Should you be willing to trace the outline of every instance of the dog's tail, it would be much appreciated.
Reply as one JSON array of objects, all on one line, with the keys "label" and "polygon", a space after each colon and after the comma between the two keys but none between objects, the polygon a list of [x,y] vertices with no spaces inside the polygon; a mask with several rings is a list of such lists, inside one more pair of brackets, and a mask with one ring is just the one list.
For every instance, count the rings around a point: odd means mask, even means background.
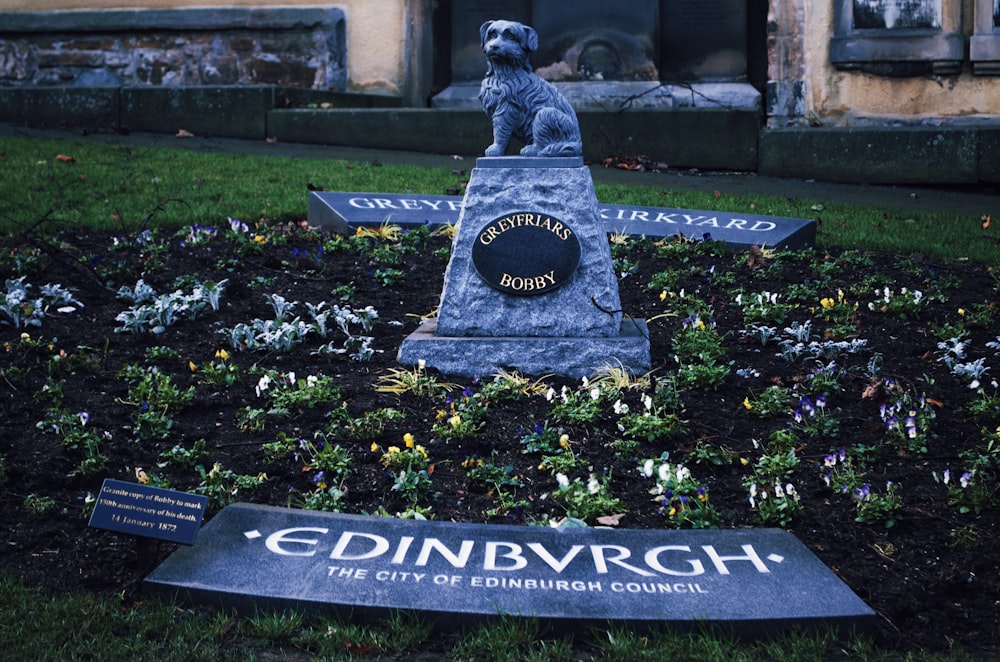
[{"label": "dog's tail", "polygon": [[570,156],[577,156],[582,155],[582,142],[577,123],[571,117],[557,109],[550,107],[540,109],[533,127],[534,131],[533,140],[538,149],[538,155],[547,157]]}]

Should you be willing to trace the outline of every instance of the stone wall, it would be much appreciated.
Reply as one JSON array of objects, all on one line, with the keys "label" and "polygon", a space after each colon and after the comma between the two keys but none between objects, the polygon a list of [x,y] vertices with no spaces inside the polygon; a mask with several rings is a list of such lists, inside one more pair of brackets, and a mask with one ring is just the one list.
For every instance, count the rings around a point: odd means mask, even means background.
[{"label": "stone wall", "polygon": [[345,21],[343,10],[287,7],[270,9],[225,7],[166,10],[120,10],[5,13],[0,25],[0,86],[61,86],[102,87],[143,85],[182,86],[275,85],[341,91],[347,87]]}]

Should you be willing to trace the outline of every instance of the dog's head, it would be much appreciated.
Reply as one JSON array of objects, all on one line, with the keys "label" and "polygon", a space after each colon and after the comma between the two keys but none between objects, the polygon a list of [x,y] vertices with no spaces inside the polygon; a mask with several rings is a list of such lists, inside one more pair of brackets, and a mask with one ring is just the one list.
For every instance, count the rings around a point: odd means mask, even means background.
[{"label": "dog's head", "polygon": [[538,37],[536,31],[532,28],[517,22],[502,20],[492,20],[484,23],[480,29],[481,41],[484,52],[491,63],[498,63],[502,62],[511,65],[528,67],[528,58],[530,53],[538,49]]}]

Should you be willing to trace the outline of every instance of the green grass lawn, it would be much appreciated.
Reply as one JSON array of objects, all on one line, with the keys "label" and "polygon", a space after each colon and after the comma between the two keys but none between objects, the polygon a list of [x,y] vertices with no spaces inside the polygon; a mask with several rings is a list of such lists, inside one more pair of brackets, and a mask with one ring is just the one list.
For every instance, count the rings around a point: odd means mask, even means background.
[{"label": "green grass lawn", "polygon": [[[188,224],[222,224],[228,216],[249,222],[305,217],[309,185],[331,191],[441,194],[457,189],[465,176],[446,169],[327,160],[217,153],[18,137],[0,139],[0,233],[16,234],[30,229],[85,228],[130,232],[151,224],[173,228]],[[1000,235],[996,229],[983,228],[983,218],[948,214],[919,213],[857,206],[829,200],[792,198],[784,196],[743,196],[674,190],[667,196],[656,186],[596,184],[600,201],[630,205],[725,211],[818,219],[818,247],[839,246],[904,254],[918,253],[949,260],[966,259],[991,265],[1000,263]]]}]

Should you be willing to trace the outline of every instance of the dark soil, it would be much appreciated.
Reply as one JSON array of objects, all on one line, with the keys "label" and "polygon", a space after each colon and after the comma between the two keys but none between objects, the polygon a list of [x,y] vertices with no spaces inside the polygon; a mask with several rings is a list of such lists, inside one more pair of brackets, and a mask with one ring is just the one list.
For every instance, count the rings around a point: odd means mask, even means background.
[{"label": "dark soil", "polygon": [[[551,474],[538,470],[538,456],[522,454],[521,429],[546,420],[553,405],[540,396],[490,403],[484,426],[471,440],[443,442],[431,431],[444,400],[376,392],[377,379],[394,367],[398,344],[438,303],[449,240],[438,237],[407,240],[416,250],[383,255],[357,247],[317,250],[324,238],[293,223],[267,228],[268,242],[253,246],[220,237],[202,246],[180,246],[177,237],[165,237],[163,254],[109,235],[66,232],[52,241],[23,240],[5,245],[0,276],[67,285],[86,306],[74,314],[48,314],[41,327],[0,329],[0,453],[7,475],[0,485],[0,569],[50,593],[85,592],[137,600],[143,576],[174,548],[158,543],[149,559],[131,537],[87,527],[86,495],[97,493],[105,477],[135,482],[139,468],[176,490],[196,491],[203,481],[195,469],[161,459],[161,453],[205,439],[208,455],[200,461],[244,475],[266,474],[267,480],[255,488],[239,490],[236,500],[283,506],[315,488],[312,477],[293,456],[271,461],[261,446],[285,435],[308,438],[329,424],[326,407],[295,412],[288,419],[269,418],[263,431],[240,431],[236,423],[240,408],[261,406],[254,367],[334,376],[353,417],[379,407],[394,407],[406,414],[373,440],[342,441],[354,458],[343,510],[356,514],[405,509],[371,444],[398,446],[407,431],[429,450],[434,494],[421,502],[437,520],[524,523],[565,514],[549,499],[540,498],[556,486]],[[962,513],[931,473],[962,473],[962,451],[983,447],[984,433],[1000,425],[998,411],[974,418],[966,407],[976,393],[935,359],[937,326],[962,322],[957,309],[984,311],[998,301],[996,274],[972,263],[944,264],[913,257],[832,252],[777,256],[766,264],[747,255],[692,248],[666,258],[646,241],[615,251],[635,263],[634,272],[621,279],[621,299],[627,315],[651,319],[668,309],[658,290],[647,289],[651,276],[670,267],[684,272],[673,289],[710,303],[734,369],[719,389],[682,392],[686,434],[641,445],[632,457],[621,457],[609,444],[620,436],[610,412],[594,425],[564,425],[576,451],[599,473],[611,471],[613,493],[623,501],[621,528],[655,528],[668,526],[637,470],[642,460],[670,452],[672,461],[684,461],[699,441],[727,451],[722,464],[686,462],[708,486],[725,528],[757,525],[743,482],[761,452],[753,443],[786,426],[790,417],[758,418],[743,406],[744,399],[773,384],[803,388],[817,362],[790,363],[742,337],[743,316],[733,301],[733,288],[784,293],[793,285],[815,285],[817,297],[791,311],[783,324],[815,318],[820,297],[836,297],[839,289],[859,303],[855,336],[869,341],[869,351],[845,360],[840,391],[829,393],[828,409],[840,424],[835,438],[803,439],[796,452],[803,462],[791,478],[802,497],[803,513],[788,528],[880,615],[876,644],[889,649],[945,651],[957,646],[986,658],[1000,653],[1000,577],[995,566],[1000,527],[996,498],[978,513]],[[273,291],[300,303],[336,302],[345,284],[353,284],[352,306],[374,306],[380,319],[373,332],[377,353],[367,362],[310,354],[322,342],[314,337],[286,353],[238,352],[226,347],[218,329],[273,315],[262,294]],[[161,335],[117,333],[115,317],[127,306],[114,293],[142,276],[160,292],[173,292],[180,277],[228,281],[220,310],[168,327]],[[871,485],[894,481],[904,501],[894,526],[859,523],[853,500],[829,489],[822,480],[824,456],[833,450],[860,444],[875,447]],[[933,400],[936,417],[927,453],[901,451],[886,444],[877,391],[861,369],[874,353],[882,354],[882,374]],[[136,411],[119,371],[129,363],[155,364],[181,387],[195,386],[195,401],[174,416],[174,426],[165,440],[139,442],[130,428]],[[61,383],[63,410],[90,413],[89,427],[111,433],[101,444],[107,468],[88,475],[73,474],[82,456],[37,426],[53,399],[35,395],[47,384]],[[523,483],[516,495],[529,505],[490,518],[497,497],[468,480],[461,461],[472,455],[491,457],[497,465],[512,465]],[[873,296],[851,294],[861,281],[941,293],[914,318],[900,318],[866,308]],[[676,370],[670,343],[684,316],[662,316],[649,323],[654,369],[661,380]],[[208,385],[189,365],[204,366],[225,346],[240,378],[229,387]],[[998,363],[984,343],[995,340],[999,326],[993,322],[967,325],[974,354]],[[25,504],[30,494],[53,499],[55,506],[35,515]],[[380,283],[376,269],[398,268],[403,277],[395,286]],[[173,347],[179,358],[149,360],[148,347]],[[552,387],[580,387],[576,380],[547,378]],[[624,398],[638,408],[640,393],[626,392]],[[734,368],[753,368],[752,376],[738,376]],[[448,380],[478,390],[472,380]]]}]

